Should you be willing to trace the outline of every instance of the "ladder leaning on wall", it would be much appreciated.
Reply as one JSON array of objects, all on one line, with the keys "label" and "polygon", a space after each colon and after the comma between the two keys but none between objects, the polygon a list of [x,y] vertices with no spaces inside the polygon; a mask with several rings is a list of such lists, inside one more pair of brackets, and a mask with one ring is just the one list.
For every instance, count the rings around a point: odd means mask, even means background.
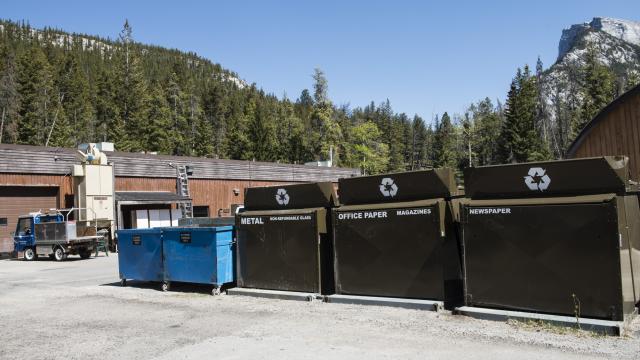
[{"label": "ladder leaning on wall", "polygon": [[[183,165],[176,166],[177,176],[177,185],[178,195],[190,197],[189,184],[187,169],[187,167]],[[178,206],[182,213],[182,218],[193,218],[193,208],[191,202],[180,202]]]}]

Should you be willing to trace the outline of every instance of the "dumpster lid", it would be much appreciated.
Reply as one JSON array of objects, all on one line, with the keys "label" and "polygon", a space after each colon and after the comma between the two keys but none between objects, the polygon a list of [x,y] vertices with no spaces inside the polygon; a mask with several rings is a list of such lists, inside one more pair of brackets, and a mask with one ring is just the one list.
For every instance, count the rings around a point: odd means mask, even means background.
[{"label": "dumpster lid", "polygon": [[464,174],[466,196],[474,199],[528,197],[566,196],[608,193],[624,193],[628,180],[628,158],[621,156],[608,156],[602,157],[502,165],[489,166],[465,169]]},{"label": "dumpster lid", "polygon": [[322,182],[320,183],[314,183],[287,185],[263,187],[254,187],[245,189],[245,208],[247,211],[252,210],[265,210],[296,209],[326,207],[331,207],[337,205],[337,197],[333,183],[329,182]]},{"label": "dumpster lid", "polygon": [[448,168],[395,173],[339,179],[339,190],[340,202],[347,205],[400,202],[437,198],[447,198],[456,193],[456,187],[453,169]]}]

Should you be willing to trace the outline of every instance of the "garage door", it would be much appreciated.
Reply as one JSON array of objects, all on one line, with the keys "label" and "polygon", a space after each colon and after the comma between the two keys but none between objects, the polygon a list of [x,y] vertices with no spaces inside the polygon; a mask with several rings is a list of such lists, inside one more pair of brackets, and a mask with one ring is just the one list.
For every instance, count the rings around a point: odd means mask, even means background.
[{"label": "garage door", "polygon": [[14,232],[18,216],[40,210],[44,212],[51,208],[57,208],[58,199],[58,187],[40,187],[18,186],[0,186],[0,252],[10,252],[13,248],[13,243],[10,232]]}]

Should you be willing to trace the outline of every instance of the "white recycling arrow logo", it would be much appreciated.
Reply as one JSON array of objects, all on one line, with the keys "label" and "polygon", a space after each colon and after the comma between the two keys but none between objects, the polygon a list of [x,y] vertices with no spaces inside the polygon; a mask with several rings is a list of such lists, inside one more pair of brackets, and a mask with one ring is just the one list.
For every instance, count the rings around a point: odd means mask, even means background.
[{"label": "white recycling arrow logo", "polygon": [[398,190],[398,186],[395,184],[393,179],[386,177],[388,178],[383,178],[380,185],[379,186],[381,193],[386,197],[393,197],[397,194]]},{"label": "white recycling arrow logo", "polygon": [[275,197],[278,204],[281,205],[285,206],[286,205],[289,203],[290,198],[286,190],[282,188],[278,189],[276,194]]},{"label": "white recycling arrow logo", "polygon": [[546,173],[545,169],[538,167],[533,167],[528,170],[528,175],[524,177],[524,181],[528,188],[533,191],[544,191],[550,186],[551,179]]}]

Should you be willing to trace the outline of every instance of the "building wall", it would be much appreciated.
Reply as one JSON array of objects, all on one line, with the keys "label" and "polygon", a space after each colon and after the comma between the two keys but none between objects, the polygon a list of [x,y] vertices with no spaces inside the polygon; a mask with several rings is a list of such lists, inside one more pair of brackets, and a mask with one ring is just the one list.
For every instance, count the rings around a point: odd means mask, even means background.
[{"label": "building wall", "polygon": [[59,189],[57,206],[61,208],[65,206],[65,196],[72,196],[72,179],[70,176],[52,175],[20,174],[12,174],[0,173],[0,186],[32,186],[55,187]]},{"label": "building wall", "polygon": [[578,158],[611,155],[624,155],[630,158],[629,162],[631,179],[636,180],[640,179],[640,85],[624,94],[609,105],[596,116],[579,135],[576,140],[569,149],[568,156]]},{"label": "building wall", "polygon": [[7,220],[6,225],[0,225],[0,253],[13,251],[13,240],[11,236],[11,232],[15,231],[18,216],[26,214],[33,211],[41,210],[45,211],[50,208],[55,207],[64,207],[65,201],[65,196],[71,196],[72,192],[72,181],[70,177],[57,175],[9,174],[4,174],[0,173],[0,217]]},{"label": "building wall", "polygon": [[[10,217],[8,224],[0,229],[0,252],[10,251],[12,247],[12,240],[9,234],[14,230],[18,215],[38,210],[31,206],[34,202],[30,200],[33,191],[26,189],[43,188],[49,188],[55,193],[57,188],[57,194],[55,207],[64,208],[73,205],[73,181],[71,176],[63,175],[10,174],[0,172],[0,189],[12,189],[19,201],[4,201],[0,206],[0,214],[8,214],[4,217]],[[244,188],[258,186],[273,186],[287,183],[285,182],[241,180],[200,179],[190,179],[190,190],[194,206],[208,206],[210,216],[215,217],[220,209],[229,209],[232,204],[240,204],[244,202]],[[115,177],[115,191],[159,191],[176,192],[176,179],[170,178]],[[238,189],[238,195],[234,195],[234,189]],[[19,190],[25,188],[24,192]]]},{"label": "building wall", "polygon": [[[209,206],[209,214],[213,217],[217,216],[219,209],[229,209],[232,204],[242,204],[244,201],[244,189],[248,187],[263,186],[273,186],[287,183],[284,182],[237,180],[195,179],[190,179],[189,182],[190,191],[194,206]],[[176,179],[164,178],[116,177],[116,191],[161,191],[176,192]],[[238,188],[239,194],[235,196],[233,190]]]}]

